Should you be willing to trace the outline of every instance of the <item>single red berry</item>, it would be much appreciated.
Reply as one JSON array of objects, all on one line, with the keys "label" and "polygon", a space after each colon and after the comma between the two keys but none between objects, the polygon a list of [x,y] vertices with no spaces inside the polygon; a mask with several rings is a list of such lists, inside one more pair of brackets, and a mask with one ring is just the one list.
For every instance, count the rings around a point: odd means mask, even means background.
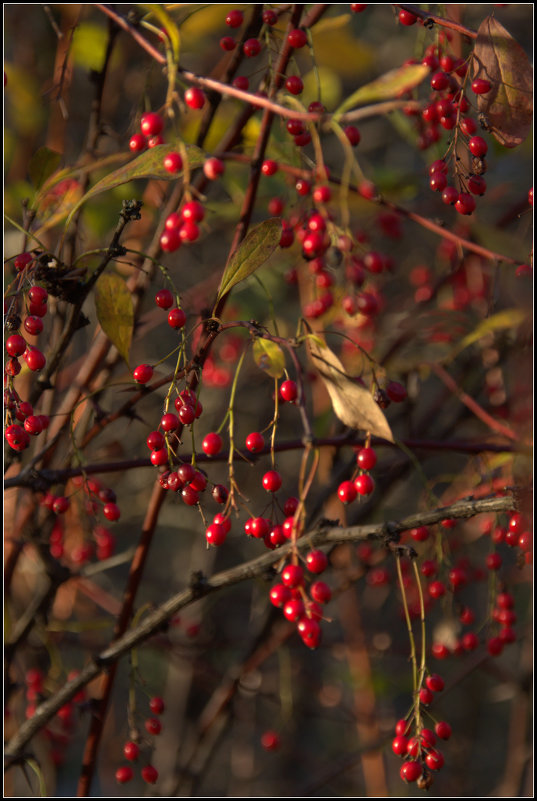
[{"label": "single red berry", "polygon": [[43,430],[43,424],[40,415],[29,415],[24,421],[24,428],[30,435],[36,436],[40,434]]},{"label": "single red berry", "polygon": [[69,509],[70,503],[69,499],[63,496],[60,496],[55,499],[51,509],[57,514],[63,514]]},{"label": "single red berry", "polygon": [[446,89],[449,85],[449,77],[445,72],[439,71],[432,76],[430,82],[431,88],[436,91],[442,91]]},{"label": "single red berry", "polygon": [[392,402],[397,403],[403,402],[407,397],[407,390],[403,385],[396,381],[389,381],[386,387],[386,392],[388,397]]},{"label": "single red berry", "polygon": [[147,112],[142,115],[140,122],[140,127],[142,134],[147,137],[154,136],[160,134],[163,128],[163,121],[160,115],[155,112]]},{"label": "single red berry", "polygon": [[157,450],[165,446],[165,437],[161,432],[157,431],[152,431],[148,436],[146,440],[146,444],[150,450]]},{"label": "single red berry", "polygon": [[139,755],[140,750],[138,745],[133,741],[128,741],[124,746],[123,751],[125,758],[129,761],[136,761]]},{"label": "single red berry", "polygon": [[321,628],[318,622],[314,618],[302,617],[297,624],[297,629],[303,641],[309,648],[314,649],[319,645],[321,636]]},{"label": "single red berry", "polygon": [[235,49],[237,42],[230,36],[225,36],[220,39],[220,47],[225,51],[231,51]]},{"label": "single red berry", "polygon": [[288,402],[292,402],[296,400],[298,396],[298,388],[296,382],[290,379],[283,381],[280,387],[279,392],[281,399]]},{"label": "single red berry", "polygon": [[182,328],[185,324],[186,320],[186,315],[182,308],[176,307],[169,312],[168,317],[168,325],[174,329],[178,330]]},{"label": "single red berry", "polygon": [[425,541],[429,538],[429,531],[428,527],[424,526],[420,526],[410,531],[410,534],[413,539],[418,542]]},{"label": "single red berry", "polygon": [[155,300],[156,304],[158,307],[166,310],[170,308],[173,304],[174,297],[171,291],[167,289],[163,289],[156,293]]},{"label": "single red berry", "polygon": [[177,430],[180,426],[180,421],[177,415],[173,413],[169,412],[162,416],[160,423],[160,426],[164,432],[168,432]]},{"label": "single red berry", "polygon": [[224,163],[219,159],[215,157],[211,157],[206,160],[203,166],[203,171],[206,177],[210,180],[216,180],[223,174],[224,170]]},{"label": "single red berry", "polygon": [[503,650],[504,643],[500,637],[491,637],[487,642],[487,650],[491,656],[496,656],[500,655]]},{"label": "single red berry", "polygon": [[472,194],[482,196],[485,194],[487,187],[486,180],[482,176],[476,175],[471,175],[468,181],[468,188]]},{"label": "single red berry", "polygon": [[23,252],[15,257],[14,262],[14,266],[17,272],[22,272],[34,259],[31,253],[27,252]]},{"label": "single red berry", "polygon": [[132,780],[133,776],[133,770],[128,766],[122,766],[116,770],[115,776],[116,780],[119,784],[127,783]]},{"label": "single red berry", "polygon": [[223,444],[223,441],[220,435],[216,432],[212,432],[207,434],[202,443],[202,450],[209,456],[214,456],[218,454],[222,448]]},{"label": "single red berry", "polygon": [[339,485],[338,490],[338,496],[341,502],[345,504],[352,503],[356,498],[358,493],[352,481],[344,481]]},{"label": "single red berry", "polygon": [[354,481],[354,486],[358,494],[363,495],[368,495],[372,493],[375,487],[374,481],[370,475],[366,473],[364,473],[356,477]]},{"label": "single red berry", "polygon": [[447,740],[451,737],[452,731],[451,725],[444,721],[438,721],[435,726],[435,732],[439,738],[444,739],[442,740]]},{"label": "single red berry", "polygon": [[476,207],[476,203],[474,199],[471,194],[460,192],[457,200],[455,203],[455,210],[462,215],[468,215],[472,214]]},{"label": "single red berry", "polygon": [[129,149],[135,153],[144,151],[146,149],[147,145],[146,137],[140,133],[136,133],[130,138],[129,143]]},{"label": "single red berry", "polygon": [[299,76],[293,75],[287,77],[285,84],[287,91],[294,95],[298,95],[302,93],[304,87],[302,79]]},{"label": "single red berry", "polygon": [[154,717],[146,719],[145,724],[146,731],[150,734],[155,735],[159,735],[162,729],[162,725],[159,719]]},{"label": "single red berry", "polygon": [[450,652],[448,648],[445,644],[441,643],[434,643],[431,648],[432,655],[437,659],[441,660],[445,659],[449,656]]},{"label": "single red berry", "polygon": [[165,252],[169,253],[177,251],[181,244],[181,238],[177,229],[173,229],[165,228],[159,239],[161,249]]},{"label": "single red berry", "polygon": [[502,564],[502,558],[500,554],[496,552],[491,552],[493,553],[488,554],[486,558],[486,565],[489,570],[494,571],[499,570]]},{"label": "single red berry", "polygon": [[21,335],[17,334],[11,334],[7,339],[5,343],[5,347],[8,354],[13,357],[21,356],[25,352],[27,345],[26,341]]},{"label": "single red berry", "polygon": [[297,622],[305,613],[305,609],[303,601],[298,598],[293,598],[283,605],[283,613],[285,618],[293,622]]},{"label": "single red berry", "polygon": [[490,91],[491,87],[491,83],[484,79],[479,78],[472,81],[471,88],[474,94],[485,94]]},{"label": "single red berry", "polygon": [[360,13],[364,11],[367,7],[367,4],[350,4],[351,11],[354,13]]},{"label": "single red berry", "polygon": [[287,38],[288,44],[293,48],[300,48],[304,47],[307,43],[307,35],[305,31],[298,28],[290,31]]},{"label": "single red berry", "polygon": [[426,755],[425,760],[427,767],[431,770],[439,770],[443,767],[444,763],[444,757],[440,752],[435,749],[431,749]]},{"label": "single red berry", "polygon": [[244,16],[242,11],[238,9],[232,9],[227,15],[225,19],[225,24],[232,28],[237,28],[241,26],[243,22]]},{"label": "single red berry", "polygon": [[313,199],[317,205],[323,204],[329,202],[331,198],[331,190],[329,186],[325,185],[319,185],[314,188],[313,193]]},{"label": "single red berry", "polygon": [[179,153],[174,151],[165,156],[163,161],[164,167],[168,172],[173,174],[178,172],[182,169],[183,163],[182,157]]},{"label": "single red berry", "polygon": [[442,597],[446,593],[446,588],[443,582],[438,580],[431,582],[428,586],[428,592],[431,597],[436,599]]},{"label": "single red berry", "polygon": [[200,230],[196,223],[191,220],[186,220],[183,224],[179,230],[179,237],[182,242],[192,242],[197,241],[200,235]]},{"label": "single red berry", "polygon": [[461,642],[462,648],[466,651],[471,651],[476,649],[479,643],[477,635],[473,632],[466,632],[461,638]]},{"label": "single red berry", "polygon": [[306,563],[309,571],[315,574],[320,574],[328,567],[328,556],[322,551],[317,549],[309,552],[306,557]]},{"label": "single red berry", "polygon": [[116,521],[120,518],[121,514],[119,507],[116,503],[110,502],[103,505],[103,515],[110,521]]},{"label": "single red berry", "polygon": [[253,453],[257,453],[261,451],[264,447],[265,443],[262,435],[258,432],[251,432],[246,439],[246,446],[247,450]]},{"label": "single red berry", "polygon": [[268,159],[263,162],[261,169],[262,174],[266,176],[271,176],[275,174],[278,170],[278,165],[276,161]]},{"label": "single red berry", "polygon": [[419,762],[412,760],[407,760],[403,765],[400,770],[400,775],[403,780],[408,783],[416,781],[419,779],[422,774],[423,770],[421,765]]},{"label": "single red berry", "polygon": [[361,135],[359,130],[355,126],[349,125],[344,128],[344,132],[348,140],[353,147],[357,146],[361,139]]},{"label": "single red berry", "polygon": [[195,110],[200,109],[204,106],[205,100],[205,94],[200,88],[196,87],[189,87],[185,92],[184,98],[186,105],[190,108]]},{"label": "single red berry", "polygon": [[442,202],[447,205],[455,205],[459,198],[459,194],[456,188],[452,186],[447,186],[442,193]]},{"label": "single red berry", "polygon": [[302,585],[304,581],[304,572],[301,566],[292,564],[285,566],[282,572],[282,581],[284,585],[290,588],[294,588]]},{"label": "single red berry", "polygon": [[277,732],[270,730],[263,732],[261,739],[261,744],[264,749],[268,751],[273,751],[279,749],[281,742],[279,734]]},{"label": "single red berry", "polygon": [[250,38],[245,41],[243,45],[243,53],[247,58],[251,58],[257,56],[261,50],[261,44],[259,40],[255,38]]},{"label": "single red berry", "polygon": [[399,14],[399,21],[402,25],[406,26],[410,26],[414,25],[417,21],[417,16],[408,11],[404,9],[400,9]]},{"label": "single red berry", "polygon": [[266,491],[271,492],[275,492],[281,487],[282,481],[281,475],[275,470],[271,470],[264,474],[262,481],[263,486]]},{"label": "single red berry", "polygon": [[404,735],[397,735],[392,741],[392,750],[396,755],[401,756],[406,756],[407,752],[408,740]]},{"label": "single red berry", "polygon": [[286,603],[290,601],[292,597],[290,589],[283,584],[276,584],[270,591],[269,596],[272,604],[279,608],[283,607]]},{"label": "single red berry", "polygon": [[488,146],[485,140],[480,136],[474,136],[469,140],[468,145],[469,149],[473,156],[480,158],[484,157],[488,150]]},{"label": "single red berry", "polygon": [[224,485],[220,484],[214,484],[211,494],[214,501],[221,505],[225,504],[227,500],[229,495],[229,491]]},{"label": "single red berry", "polygon": [[419,692],[419,698],[421,703],[427,706],[431,704],[434,698],[434,693],[427,687],[422,687]]},{"label": "single red berry", "polygon": [[153,375],[153,369],[151,365],[147,364],[140,364],[133,372],[133,377],[136,382],[141,384],[145,384],[150,381]]},{"label": "single red berry", "polygon": [[30,443],[30,437],[27,431],[17,424],[11,424],[5,430],[5,438],[11,448],[17,451],[21,451],[27,448]]},{"label": "single red berry", "polygon": [[273,9],[265,9],[262,13],[262,18],[263,22],[267,25],[272,26],[276,24],[278,20],[278,16]]},{"label": "single red berry", "polygon": [[426,685],[431,691],[435,692],[439,692],[443,690],[445,685],[442,677],[437,674],[430,674],[426,679]]},{"label": "single red berry", "polygon": [[323,581],[316,581],[311,585],[310,589],[310,593],[312,598],[319,603],[323,604],[327,603],[331,600],[332,594],[331,588]]},{"label": "single red berry", "polygon": [[198,200],[193,200],[184,204],[181,210],[181,215],[183,220],[192,220],[195,222],[201,222],[205,216],[205,208]]},{"label": "single red berry", "polygon": [[27,333],[31,335],[37,335],[41,333],[43,329],[43,323],[40,317],[31,315],[29,315],[24,321],[24,328]]},{"label": "single red berry", "polygon": [[40,370],[44,367],[46,363],[46,359],[43,353],[38,349],[32,346],[28,346],[24,354],[24,358],[30,370],[36,372]]},{"label": "single red berry", "polygon": [[158,779],[158,772],[154,766],[150,765],[147,765],[142,768],[141,772],[141,776],[144,781],[149,784],[155,784]]}]

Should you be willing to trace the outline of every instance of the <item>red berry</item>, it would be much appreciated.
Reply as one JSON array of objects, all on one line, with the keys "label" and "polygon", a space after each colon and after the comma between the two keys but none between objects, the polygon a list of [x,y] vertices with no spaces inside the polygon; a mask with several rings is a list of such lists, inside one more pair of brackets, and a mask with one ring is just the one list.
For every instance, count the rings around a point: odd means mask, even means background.
[{"label": "red berry", "polygon": [[30,415],[24,421],[24,428],[30,435],[36,436],[40,434],[43,430],[43,424],[40,416]]},{"label": "red berry", "polygon": [[293,75],[287,77],[285,84],[287,91],[294,95],[298,95],[302,93],[304,87],[302,79],[299,76]]},{"label": "red berry", "polygon": [[487,650],[491,656],[496,656],[500,655],[503,649],[504,643],[500,637],[491,637],[487,642]]},{"label": "red berry", "polygon": [[8,354],[13,357],[21,356],[25,352],[27,345],[25,339],[21,335],[17,334],[11,334],[7,339],[5,343],[5,347]]},{"label": "red berry", "polygon": [[203,171],[206,177],[210,180],[215,180],[224,173],[224,163],[219,159],[215,157],[211,157],[206,160],[203,166]]},{"label": "red berry", "polygon": [[259,40],[255,38],[250,38],[245,41],[243,45],[243,52],[246,57],[249,58],[257,56],[261,50],[261,44]]},{"label": "red berry", "polygon": [[243,91],[249,91],[249,79],[245,76],[236,76],[232,82],[232,86]]},{"label": "red berry", "polygon": [[129,761],[136,761],[139,755],[140,750],[138,744],[132,741],[128,741],[124,746],[123,751],[125,758]]},{"label": "red berry", "polygon": [[485,180],[482,176],[476,175],[472,175],[468,181],[468,188],[472,194],[480,196],[484,195],[486,191],[487,185]]},{"label": "red berry", "polygon": [[147,364],[140,364],[133,372],[133,377],[136,382],[141,384],[145,384],[150,381],[153,375],[153,369],[151,365]]},{"label": "red berry", "polygon": [[445,595],[446,589],[444,583],[440,581],[434,581],[429,584],[428,589],[429,595],[433,598],[439,598]]},{"label": "red berry", "polygon": [[368,495],[372,493],[375,487],[375,483],[370,475],[366,473],[364,473],[356,477],[354,481],[354,486],[358,494],[363,495]]},{"label": "red berry", "polygon": [[431,770],[439,770],[443,767],[444,763],[444,757],[440,752],[435,749],[431,749],[425,758],[426,766]]},{"label": "red berry", "polygon": [[449,78],[447,74],[441,71],[439,71],[433,75],[430,81],[431,88],[436,91],[442,91],[449,86]]},{"label": "red berry", "polygon": [[157,146],[161,145],[165,142],[163,138],[160,134],[147,138],[147,144],[148,148],[153,148]]},{"label": "red berry", "polygon": [[271,26],[275,25],[278,21],[278,17],[275,11],[271,9],[265,9],[262,13],[262,19],[265,24]]},{"label": "red berry", "polygon": [[43,328],[43,323],[40,317],[31,315],[24,320],[24,327],[25,331],[31,335],[37,335],[42,332]]},{"label": "red berry", "polygon": [[172,152],[165,156],[163,163],[165,169],[169,172],[173,174],[178,172],[182,169],[183,163],[182,156],[176,152]]},{"label": "red berry", "polygon": [[407,26],[411,26],[416,23],[418,18],[413,14],[411,12],[404,9],[400,9],[399,14],[399,20],[401,24]]},{"label": "red berry", "polygon": [[264,749],[268,751],[273,751],[279,748],[281,743],[279,734],[274,731],[267,731],[262,734],[261,740],[261,744]]},{"label": "red berry", "polygon": [[427,706],[431,704],[434,698],[434,693],[427,687],[422,687],[419,692],[419,698],[421,703]]},{"label": "red berry", "polygon": [[469,149],[473,156],[480,158],[484,157],[488,150],[488,146],[485,140],[480,136],[474,136],[469,140],[468,145]]},{"label": "red berry", "polygon": [[46,363],[46,359],[43,353],[38,349],[32,346],[28,346],[24,355],[24,358],[30,370],[35,372],[40,370],[44,367]]},{"label": "red berry", "polygon": [[321,581],[316,581],[311,585],[310,590],[311,597],[316,601],[323,604],[330,601],[332,596],[332,592],[329,586],[325,582]]},{"label": "red berry", "polygon": [[133,776],[133,770],[128,766],[122,766],[116,770],[115,777],[117,782],[120,784],[126,783],[132,780]]},{"label": "red berry", "polygon": [[246,446],[247,450],[253,453],[260,452],[264,447],[265,443],[262,435],[258,432],[251,432],[246,439]]},{"label": "red berry", "polygon": [[205,97],[204,93],[200,88],[196,87],[189,87],[185,92],[184,99],[187,106],[192,109],[201,109],[205,102]]},{"label": "red berry", "polygon": [[180,308],[176,307],[169,312],[168,317],[168,323],[172,328],[177,330],[182,328],[185,324],[186,320],[186,315],[184,311]]},{"label": "red berry", "polygon": [[200,222],[204,219],[205,215],[205,210],[203,205],[199,201],[193,200],[185,203],[181,210],[181,215],[184,220],[192,220],[195,222]]},{"label": "red berry", "polygon": [[30,438],[28,432],[23,428],[17,424],[12,424],[5,429],[5,438],[11,448],[17,451],[21,451],[27,448],[30,443]]},{"label": "red berry", "polygon": [[459,194],[455,187],[451,186],[447,186],[442,193],[442,202],[447,205],[455,205],[459,198]]},{"label": "red berry", "polygon": [[401,768],[400,773],[401,778],[406,782],[412,782],[416,781],[422,774],[422,767],[420,763],[414,760],[410,760],[405,762]]},{"label": "red berry", "polygon": [[288,402],[292,402],[296,400],[298,396],[298,388],[296,382],[292,380],[288,379],[283,382],[280,387],[279,392],[281,399]]},{"label": "red berry", "polygon": [[292,29],[288,35],[287,40],[289,45],[293,48],[300,48],[304,47],[307,43],[307,35],[305,31],[301,29]]},{"label": "red berry", "polygon": [[344,132],[348,140],[353,147],[357,146],[361,139],[361,135],[359,131],[355,126],[349,125],[344,128]]},{"label": "red berry", "polygon": [[440,739],[447,740],[451,737],[452,730],[451,726],[445,721],[438,721],[435,726],[435,732]]},{"label": "red berry", "polygon": [[165,228],[160,237],[160,246],[163,251],[168,252],[174,252],[181,246],[181,239],[177,229],[173,229]]},{"label": "red berry", "polygon": [[386,387],[386,392],[388,397],[392,402],[397,403],[403,402],[407,397],[407,393],[406,389],[403,385],[396,381],[389,381]]},{"label": "red berry", "polygon": [[167,289],[163,289],[156,293],[155,299],[156,305],[160,308],[165,309],[169,309],[172,305],[174,300],[173,295],[171,291]]},{"label": "red berry", "polygon": [[104,504],[103,511],[103,515],[110,521],[116,521],[120,518],[121,514],[120,510],[117,504],[112,502]]},{"label": "red berry", "polygon": [[317,549],[309,552],[306,557],[306,563],[309,571],[315,574],[319,574],[323,572],[328,565],[328,558],[323,551]]},{"label": "red berry", "polygon": [[271,176],[275,174],[278,170],[278,165],[276,161],[272,160],[265,160],[262,165],[261,170],[262,174],[266,176]]},{"label": "red berry", "polygon": [[278,471],[274,470],[271,470],[264,474],[262,481],[263,486],[266,491],[271,492],[275,492],[281,487],[282,481],[281,477]]},{"label": "red berry", "polygon": [[163,121],[160,115],[155,112],[148,112],[142,115],[140,123],[140,127],[142,134],[147,137],[158,135],[163,130]]},{"label": "red berry", "polygon": [[156,735],[160,734],[162,727],[162,725],[159,719],[153,717],[146,719],[145,724],[144,723],[146,729],[149,734]]},{"label": "red berry", "polygon": [[129,143],[129,149],[133,152],[140,152],[146,149],[146,138],[141,133],[136,133],[130,138]]},{"label": "red berry", "polygon": [[426,684],[429,689],[434,692],[441,692],[444,688],[444,681],[440,675],[436,674],[432,674],[426,678]]},{"label": "red berry", "polygon": [[15,257],[14,262],[14,266],[17,272],[21,272],[35,259],[30,252],[24,252]]},{"label": "red berry", "polygon": [[403,735],[397,735],[392,741],[392,749],[395,754],[399,756],[405,756],[407,753],[408,739]]},{"label": "red berry", "polygon": [[160,423],[160,426],[164,432],[168,432],[176,430],[180,427],[180,421],[177,415],[173,413],[169,412],[162,416]]},{"label": "red berry", "polygon": [[304,581],[304,574],[302,566],[292,564],[285,567],[282,572],[282,581],[284,585],[290,588],[294,588],[302,585]]},{"label": "red berry", "polygon": [[223,444],[223,441],[220,435],[216,432],[212,432],[207,434],[202,443],[202,450],[209,456],[214,456],[218,454],[222,448]]},{"label": "red berry", "polygon": [[157,450],[165,446],[165,438],[161,432],[157,431],[152,431],[148,436],[146,440],[146,444],[150,450]]},{"label": "red berry", "polygon": [[158,772],[154,766],[150,765],[147,765],[142,768],[141,772],[141,776],[144,781],[149,784],[155,784],[158,779]]},{"label": "red berry", "polygon": [[490,91],[491,87],[490,82],[484,79],[476,79],[471,83],[471,88],[474,94],[484,94]]},{"label": "red berry", "polygon": [[461,638],[461,645],[465,651],[471,651],[478,647],[479,641],[477,635],[473,632],[466,632]]},{"label": "red berry", "polygon": [[455,208],[457,212],[463,215],[468,215],[472,214],[476,207],[476,203],[474,199],[471,194],[460,192],[457,200],[455,203]]},{"label": "red berry", "polygon": [[225,51],[232,51],[236,46],[236,41],[230,36],[225,36],[220,39],[220,47]]},{"label": "red berry", "polygon": [[242,11],[238,9],[232,9],[227,15],[225,19],[226,25],[232,28],[237,28],[241,26],[243,22],[244,16]]},{"label": "red berry", "polygon": [[494,571],[499,570],[502,564],[502,558],[498,552],[494,552],[487,555],[486,560],[486,565],[489,570]]},{"label": "red berry", "polygon": [[351,503],[356,499],[357,495],[357,491],[352,481],[344,481],[339,485],[338,490],[338,496],[342,503],[346,504]]}]

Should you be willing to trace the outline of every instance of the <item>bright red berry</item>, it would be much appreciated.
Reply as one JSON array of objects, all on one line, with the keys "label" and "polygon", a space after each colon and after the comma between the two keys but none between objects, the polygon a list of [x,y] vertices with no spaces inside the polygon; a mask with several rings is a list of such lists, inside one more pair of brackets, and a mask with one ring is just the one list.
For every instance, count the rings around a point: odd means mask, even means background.
[{"label": "bright red berry", "polygon": [[279,392],[281,399],[288,402],[292,402],[296,400],[298,396],[298,388],[296,382],[290,379],[283,381],[280,387]]},{"label": "bright red berry", "polygon": [[214,456],[218,454],[222,448],[223,444],[223,441],[220,435],[216,432],[212,432],[207,434],[202,443],[202,449],[206,454],[210,456]]},{"label": "bright red berry", "polygon": [[474,136],[469,140],[468,145],[469,149],[473,156],[480,158],[484,157],[488,150],[488,146],[485,140],[480,136]]},{"label": "bright red berry", "polygon": [[27,345],[25,339],[21,335],[17,334],[11,334],[7,339],[5,343],[5,347],[8,354],[13,357],[21,356],[25,352]]},{"label": "bright red berry", "polygon": [[279,734],[274,731],[270,730],[263,733],[261,737],[261,744],[264,749],[268,751],[272,751],[277,750],[280,746],[281,742]]},{"label": "bright red berry", "polygon": [[168,325],[174,329],[178,330],[184,326],[186,321],[186,315],[184,311],[180,308],[176,307],[169,312],[168,317]]},{"label": "bright red berry", "polygon": [[474,94],[484,94],[490,91],[491,87],[491,83],[484,79],[479,79],[474,80],[471,85],[471,88]]},{"label": "bright red berry", "polygon": [[232,9],[227,15],[225,19],[226,25],[232,28],[237,28],[241,26],[243,22],[244,16],[242,11],[238,9]]},{"label": "bright red berry", "polygon": [[186,104],[189,108],[197,110],[202,108],[205,102],[205,94],[200,88],[196,87],[189,87],[185,92],[184,99]]},{"label": "bright red berry", "polygon": [[163,121],[160,115],[155,112],[148,112],[142,115],[140,123],[140,128],[143,135],[148,137],[159,135],[163,128]]},{"label": "bright red berry", "polygon": [[24,354],[24,358],[30,370],[36,372],[40,370],[44,367],[46,363],[46,359],[43,353],[38,349],[32,346],[28,346]]},{"label": "bright red berry", "polygon": [[151,365],[147,364],[140,364],[133,372],[133,377],[136,382],[141,384],[145,384],[150,381],[153,375],[153,369]]},{"label": "bright red berry", "polygon": [[159,719],[154,717],[146,719],[145,724],[146,731],[150,734],[155,735],[159,735],[162,729],[162,725]]},{"label": "bright red berry", "polygon": [[172,152],[165,156],[163,161],[164,167],[168,172],[173,174],[179,172],[182,168],[183,164],[183,160],[181,156],[178,152]]},{"label": "bright red berry", "polygon": [[307,35],[305,31],[301,29],[292,29],[288,35],[288,41],[289,45],[293,48],[300,48],[304,47],[307,43]]},{"label": "bright red berry", "polygon": [[243,53],[247,58],[251,58],[257,56],[261,50],[261,44],[259,40],[255,38],[250,38],[245,41],[243,45]]},{"label": "bright red berry", "polygon": [[283,584],[290,588],[294,588],[303,584],[304,580],[304,572],[301,566],[292,564],[290,564],[284,568],[281,575]]},{"label": "bright red berry", "polygon": [[133,770],[128,766],[122,766],[116,770],[115,776],[116,780],[119,784],[127,783],[132,780],[133,776]]},{"label": "bright red berry", "polygon": [[246,446],[247,450],[253,453],[259,452],[263,449],[265,444],[263,436],[258,432],[251,432],[246,439]]},{"label": "bright red berry", "polygon": [[339,485],[338,490],[338,496],[341,502],[345,504],[352,503],[356,498],[358,493],[352,481],[344,481]]},{"label": "bright red berry", "polygon": [[120,518],[121,514],[120,510],[117,504],[113,502],[108,502],[103,507],[103,515],[110,521],[116,521]]},{"label": "bright red berry", "polygon": [[399,21],[402,25],[407,26],[411,26],[416,23],[418,18],[413,14],[411,12],[404,9],[400,9],[399,14]]},{"label": "bright red berry", "polygon": [[155,784],[158,779],[158,772],[154,766],[150,765],[147,765],[142,768],[141,772],[141,776],[144,781],[149,784]]},{"label": "bright red berry", "polygon": [[323,572],[328,565],[328,558],[324,552],[318,549],[316,549],[309,552],[306,557],[306,563],[309,571],[315,574],[319,574]]},{"label": "bright red berry", "polygon": [[406,782],[410,783],[416,781],[421,775],[423,771],[420,763],[414,760],[410,760],[405,762],[401,768],[400,773],[401,778]]},{"label": "bright red berry", "polygon": [[215,157],[211,157],[206,160],[203,166],[203,171],[206,177],[210,180],[215,180],[223,174],[224,170],[224,163],[219,159]]},{"label": "bright red berry", "polygon": [[302,79],[299,76],[293,75],[287,77],[285,84],[287,91],[294,95],[298,95],[302,93],[304,87]]},{"label": "bright red berry", "polygon": [[123,751],[125,758],[129,761],[136,761],[139,755],[140,750],[138,745],[133,741],[128,741],[124,746]]},{"label": "bright red berry", "polygon": [[275,492],[281,487],[282,481],[281,476],[277,470],[271,470],[264,474],[262,481],[263,486],[266,491],[271,492]]},{"label": "bright red berry", "polygon": [[163,289],[156,293],[155,299],[156,305],[160,308],[165,309],[169,309],[173,304],[174,297],[171,291],[167,289]]}]

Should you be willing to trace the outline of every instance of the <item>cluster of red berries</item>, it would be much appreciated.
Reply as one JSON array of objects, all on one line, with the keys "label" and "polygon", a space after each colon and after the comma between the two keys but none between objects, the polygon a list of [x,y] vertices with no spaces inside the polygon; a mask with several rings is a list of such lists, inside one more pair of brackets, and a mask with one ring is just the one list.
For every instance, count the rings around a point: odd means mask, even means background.
[{"label": "cluster of red berries", "polygon": [[368,496],[373,492],[375,485],[374,481],[369,472],[376,465],[377,457],[373,448],[369,447],[365,447],[358,450],[356,458],[357,466],[357,475],[353,476],[350,480],[343,481],[339,486],[337,492],[338,496],[342,503],[347,504],[351,503],[359,496]]},{"label": "cluster of red berries", "polygon": [[[5,439],[12,449],[19,452],[28,448],[33,437],[39,436],[49,425],[49,416],[42,414],[35,414],[32,406],[29,402],[21,400],[13,385],[13,380],[22,370],[21,357],[29,369],[34,372],[41,371],[47,362],[42,350],[27,342],[26,337],[39,335],[43,329],[43,319],[47,313],[48,291],[43,287],[34,283],[26,290],[25,305],[25,314],[23,323],[18,313],[19,293],[11,299],[11,306],[6,327],[11,331],[5,342],[6,357],[4,364],[5,385],[4,394],[4,402],[6,413]],[[31,253],[25,252],[14,258],[15,269],[23,282],[34,267],[35,259]]]},{"label": "cluster of red berries", "polygon": [[[437,746],[437,738],[446,741],[451,737],[452,730],[450,725],[445,721],[437,721],[433,730],[422,726],[420,713],[419,722],[416,716],[398,721],[395,727],[395,736],[392,742],[392,752],[404,760],[400,770],[400,775],[404,782],[410,783],[417,782],[419,789],[427,789],[433,784],[433,775],[444,766],[444,756]],[[435,692],[441,691],[444,686],[444,681],[440,676],[433,674],[426,678],[425,684],[419,692],[419,706],[429,706],[433,700]]]},{"label": "cluster of red berries", "polygon": [[[144,725],[146,732],[152,736],[158,736],[163,728],[159,716],[164,712],[165,708],[162,698],[155,696],[150,699],[149,706],[153,716],[146,719]],[[139,742],[139,737],[136,736],[124,743],[123,754],[126,760],[130,763],[137,762],[140,756],[141,750]],[[158,779],[158,771],[152,764],[146,764],[141,768],[140,773],[142,780],[148,784],[155,784]],[[123,765],[116,770],[115,779],[120,784],[124,784],[129,782],[133,779],[134,771],[130,765]]]}]

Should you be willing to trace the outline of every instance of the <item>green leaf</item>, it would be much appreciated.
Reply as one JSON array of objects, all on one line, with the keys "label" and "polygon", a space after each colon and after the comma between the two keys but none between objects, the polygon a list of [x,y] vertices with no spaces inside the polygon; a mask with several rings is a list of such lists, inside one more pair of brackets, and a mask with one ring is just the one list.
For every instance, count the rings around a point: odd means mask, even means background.
[{"label": "green leaf", "polygon": [[76,27],[73,35],[72,50],[72,54],[75,64],[87,70],[101,70],[105,56],[108,36],[106,27],[90,22],[83,22]]},{"label": "green leaf", "polygon": [[39,148],[33,155],[29,164],[28,171],[30,179],[35,188],[39,189],[43,184],[55,171],[59,165],[61,159],[61,155],[45,146]]},{"label": "green leaf", "polygon": [[495,138],[504,146],[512,148],[522,143],[530,132],[533,119],[533,76],[531,64],[523,49],[493,16],[488,16],[480,25],[472,59],[473,77],[488,80],[492,86],[490,91],[477,97],[478,110],[486,116],[486,123]]},{"label": "green leaf", "polygon": [[485,319],[471,332],[464,337],[456,346],[454,350],[450,353],[449,358],[452,359],[467,347],[489,334],[497,331],[519,327],[526,317],[525,312],[517,308],[509,308],[495,314]]},{"label": "green leaf", "polygon": [[397,97],[414,88],[421,83],[430,71],[427,66],[420,64],[409,64],[390,71],[371,82],[361,87],[348,97],[339,107],[334,114],[335,119],[344,112],[356,107]]},{"label": "green leaf", "polygon": [[[165,156],[177,150],[177,143],[159,145],[146,151],[123,166],[106,176],[95,184],[80,200],[69,215],[65,227],[67,229],[75,213],[81,205],[94,196],[123,184],[134,180],[151,178],[155,179],[176,180],[182,175],[183,171],[172,175],[164,168],[163,161]],[[191,169],[201,165],[204,161],[204,154],[199,148],[193,145],[187,145],[186,149],[189,163]]]},{"label": "green leaf", "polygon": [[118,275],[105,273],[97,280],[95,288],[95,305],[98,319],[102,329],[128,365],[129,361],[129,351],[133,333],[134,317],[132,298],[124,280]]},{"label": "green leaf", "polygon": [[259,338],[254,341],[253,348],[253,352],[254,360],[257,366],[273,378],[279,378],[283,375],[285,364],[285,359],[283,351],[277,343],[263,338]]},{"label": "green leaf", "polygon": [[217,297],[217,302],[237,284],[255,272],[270,256],[278,246],[281,236],[281,220],[277,218],[270,218],[252,229],[231,257],[224,271]]}]

